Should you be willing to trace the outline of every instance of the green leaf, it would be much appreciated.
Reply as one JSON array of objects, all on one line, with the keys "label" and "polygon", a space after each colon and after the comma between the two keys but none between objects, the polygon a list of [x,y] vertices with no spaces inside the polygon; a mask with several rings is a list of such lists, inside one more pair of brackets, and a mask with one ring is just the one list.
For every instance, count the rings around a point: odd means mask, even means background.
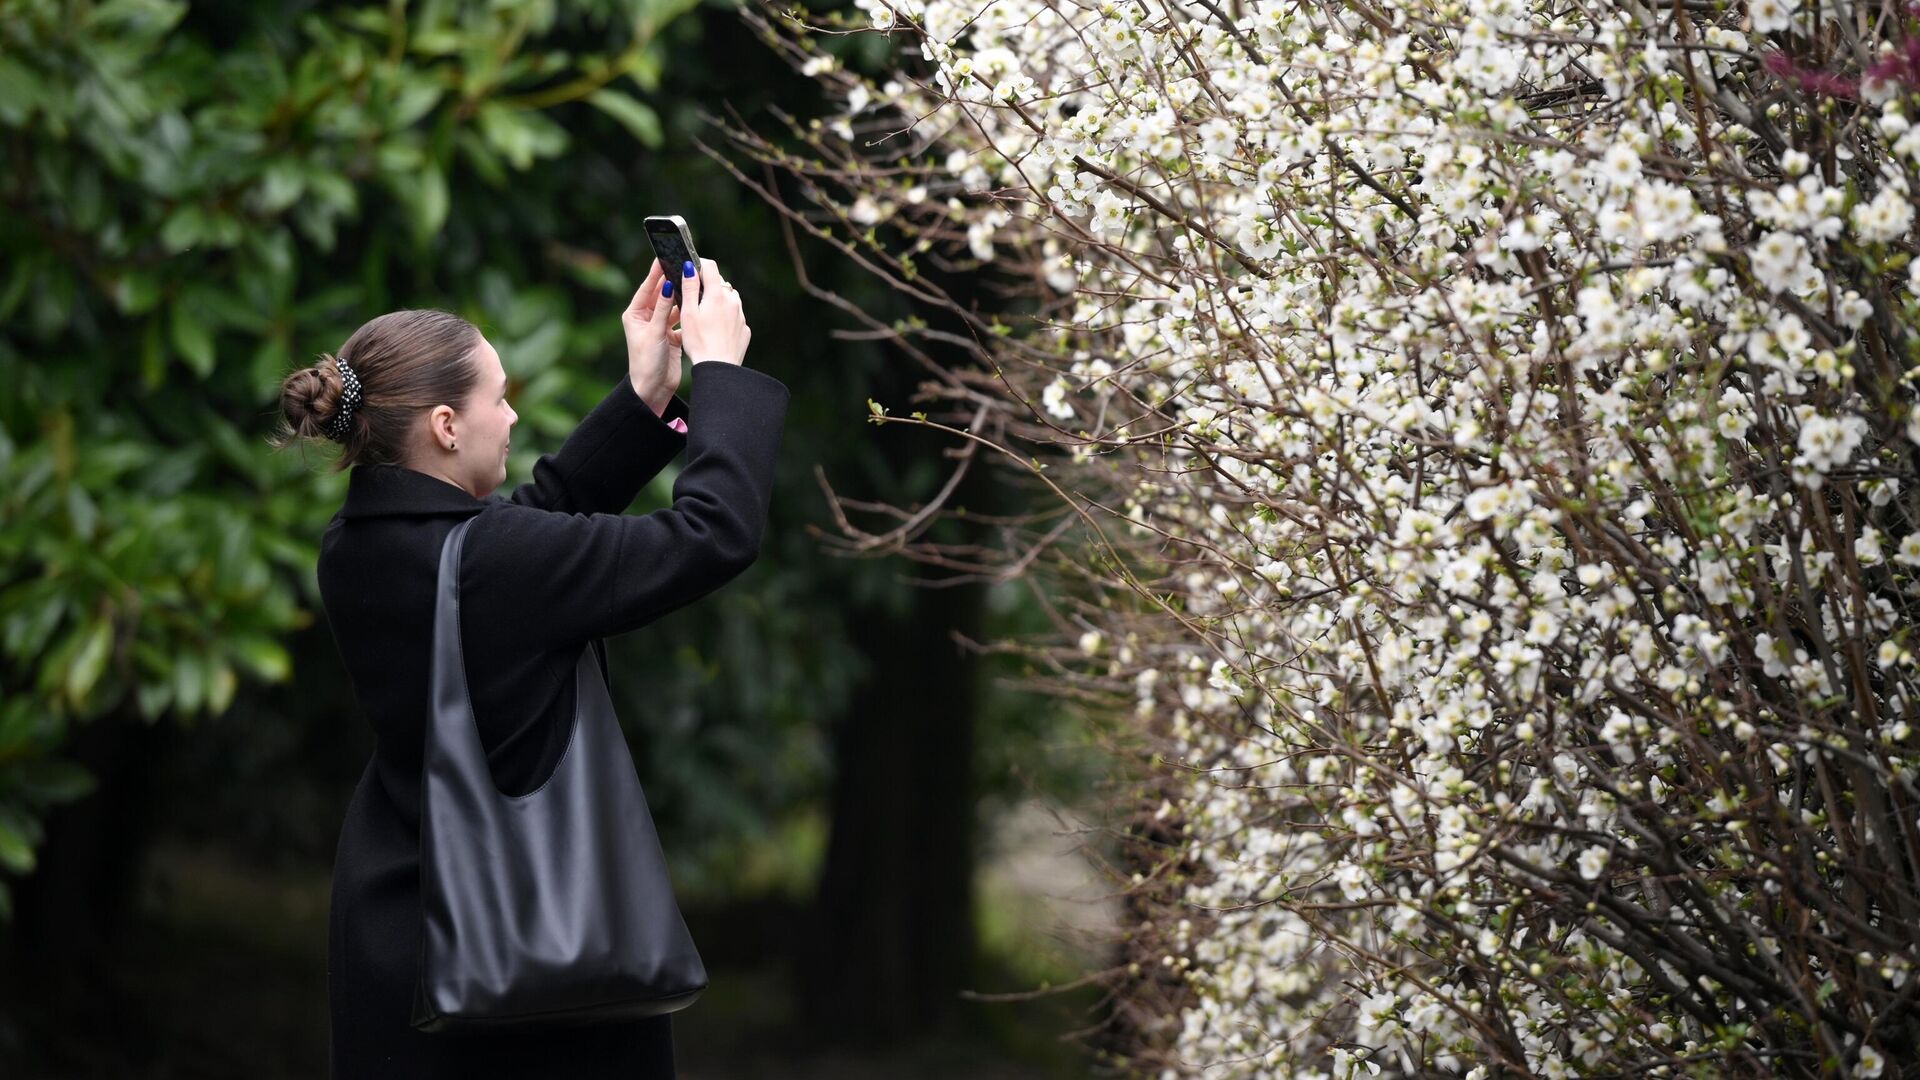
[{"label": "green leaf", "polygon": [[232,639],[228,642],[232,656],[259,678],[271,682],[284,682],[290,675],[292,666],[291,659],[286,649],[279,642],[257,635],[246,635]]},{"label": "green leaf", "polygon": [[515,169],[527,169],[536,158],[555,156],[565,149],[568,139],[565,131],[549,118],[536,112],[515,109],[490,101],[481,106],[476,115],[477,125],[486,142],[499,151]]},{"label": "green leaf", "polygon": [[135,693],[138,706],[142,718],[150,721],[158,718],[172,701],[173,689],[170,684],[158,682],[144,682],[137,687]]},{"label": "green leaf", "polygon": [[450,200],[447,180],[444,169],[436,162],[429,162],[420,173],[421,185],[420,200],[416,210],[416,225],[421,235],[427,236],[437,235],[446,221]]},{"label": "green leaf", "polygon": [[428,114],[438,102],[443,94],[443,87],[432,82],[422,80],[405,84],[394,97],[387,123],[394,129],[407,128]]},{"label": "green leaf", "polygon": [[161,293],[160,284],[156,275],[138,270],[127,270],[111,285],[111,296],[122,314],[143,314],[153,309],[158,303]]},{"label": "green leaf", "polygon": [[0,290],[0,319],[4,319],[11,315],[25,296],[30,286],[37,280],[41,259],[29,254],[16,259],[12,272],[4,288]]},{"label": "green leaf", "polygon": [[214,229],[212,221],[204,208],[195,203],[185,203],[174,209],[161,226],[159,238],[163,247],[170,253],[178,254],[199,245],[212,236]]},{"label": "green leaf", "polygon": [[18,831],[13,823],[0,816],[0,864],[20,874],[31,873],[37,864],[31,843]]},{"label": "green leaf", "polygon": [[410,36],[407,43],[410,51],[423,56],[443,56],[455,54],[467,45],[466,38],[450,26],[433,26],[421,29]]},{"label": "green leaf", "polygon": [[19,776],[22,788],[29,797],[43,804],[71,802],[91,794],[97,787],[96,777],[81,765],[70,761],[46,759],[35,759],[23,763]]},{"label": "green leaf", "polygon": [[86,489],[79,484],[73,484],[68,487],[66,494],[66,505],[67,515],[75,535],[87,541],[94,541],[99,519],[99,507]]},{"label": "green leaf", "polygon": [[359,202],[357,190],[350,180],[336,172],[318,168],[309,168],[305,174],[306,185],[313,201],[324,207],[350,214],[358,209]]},{"label": "green leaf", "polygon": [[141,371],[143,384],[148,391],[157,389],[165,380],[166,356],[161,333],[162,320],[157,316],[147,320],[141,335]]},{"label": "green leaf", "polygon": [[65,690],[70,700],[77,704],[85,701],[104,672],[114,638],[112,619],[102,617],[95,620],[68,669]]},{"label": "green leaf", "polygon": [[425,165],[424,151],[416,138],[402,136],[387,140],[380,145],[375,153],[375,159],[381,171],[388,173],[412,174]]},{"label": "green leaf", "polygon": [[617,120],[645,146],[656,150],[664,144],[663,129],[659,116],[651,107],[620,91],[604,88],[589,94],[586,100]]},{"label": "green leaf", "polygon": [[208,678],[205,665],[201,656],[189,648],[176,654],[174,662],[173,685],[177,709],[183,717],[200,711],[206,699]]},{"label": "green leaf", "polygon": [[268,163],[262,173],[257,192],[257,199],[260,209],[267,214],[278,214],[294,204],[305,190],[306,184],[302,168],[297,162],[287,158],[278,158]]},{"label": "green leaf", "polygon": [[444,169],[436,162],[427,162],[419,167],[386,173],[385,185],[405,208],[412,220],[414,237],[422,243],[437,235],[443,227],[448,214],[449,202],[448,182]]},{"label": "green leaf", "polygon": [[37,588],[33,582],[14,585],[0,595],[6,615],[0,635],[0,645],[12,659],[24,661],[37,657],[69,608],[70,601],[58,591]]},{"label": "green leaf", "polygon": [[43,103],[50,87],[31,69],[0,54],[0,120],[12,127],[21,126],[35,107]]},{"label": "green leaf", "polygon": [[217,663],[213,665],[209,684],[208,703],[209,711],[216,715],[224,713],[229,708],[237,690],[237,678],[234,670],[229,664]]},{"label": "green leaf", "polygon": [[486,140],[470,130],[462,129],[455,136],[456,143],[475,173],[491,187],[500,188],[506,185],[506,172],[497,154],[491,149]]},{"label": "green leaf", "polygon": [[195,373],[204,378],[212,373],[215,357],[212,333],[183,300],[177,299],[171,306],[170,332],[172,342],[176,350]]},{"label": "green leaf", "polygon": [[533,331],[513,346],[513,370],[524,375],[533,375],[549,368],[561,357],[565,341],[567,322],[557,318],[544,321],[536,325]]},{"label": "green leaf", "polygon": [[25,746],[38,734],[45,716],[25,697],[13,699],[19,707],[7,709],[0,717],[0,754],[16,751]]}]

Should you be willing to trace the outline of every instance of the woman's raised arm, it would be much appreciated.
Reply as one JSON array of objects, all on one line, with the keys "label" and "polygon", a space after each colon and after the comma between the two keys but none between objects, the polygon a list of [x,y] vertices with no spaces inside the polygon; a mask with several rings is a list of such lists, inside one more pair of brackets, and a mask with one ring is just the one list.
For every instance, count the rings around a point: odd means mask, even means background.
[{"label": "woman's raised arm", "polygon": [[663,414],[657,414],[639,396],[625,374],[583,419],[557,451],[541,456],[534,464],[532,480],[515,488],[503,501],[543,510],[576,513],[622,513],[661,469],[688,445],[688,435],[669,425],[677,418],[684,422],[690,413],[688,402],[674,394]]},{"label": "woman's raised arm", "polygon": [[642,515],[556,512],[516,500],[498,500],[483,512],[465,543],[461,565],[462,623],[478,632],[502,619],[529,648],[559,649],[638,628],[726,584],[757,559],[766,523],[790,390],[780,380],[755,369],[725,363],[694,364],[688,435],[689,459],[674,483],[672,506]]}]

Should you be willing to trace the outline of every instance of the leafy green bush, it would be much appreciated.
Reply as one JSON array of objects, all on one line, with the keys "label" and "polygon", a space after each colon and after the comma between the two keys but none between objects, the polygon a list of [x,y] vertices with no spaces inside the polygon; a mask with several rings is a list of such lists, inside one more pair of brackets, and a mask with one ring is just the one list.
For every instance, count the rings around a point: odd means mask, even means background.
[{"label": "leafy green bush", "polygon": [[[573,136],[549,114],[564,107],[600,109],[625,134],[657,147],[661,120],[631,92],[658,84],[657,32],[694,5],[688,0],[495,0],[489,4],[339,5],[323,17],[301,5],[18,0],[0,12],[0,517],[0,867],[21,875],[33,869],[47,807],[85,795],[93,779],[59,753],[72,722],[187,722],[227,710],[243,680],[286,681],[293,662],[281,639],[314,618],[317,539],[344,492],[345,477],[267,448],[282,378],[378,311],[430,302],[456,307],[486,329],[516,382],[515,403],[536,431],[562,434],[608,381],[563,362],[599,353],[619,335],[575,318],[565,283],[617,296],[633,285],[616,260],[553,240],[538,214],[504,214],[497,194],[466,220],[463,192],[510,191],[519,173],[568,150]],[[503,248],[530,253],[516,262],[487,256]],[[11,918],[10,895],[0,880],[0,918]],[[391,282],[396,265],[417,279]]]}]

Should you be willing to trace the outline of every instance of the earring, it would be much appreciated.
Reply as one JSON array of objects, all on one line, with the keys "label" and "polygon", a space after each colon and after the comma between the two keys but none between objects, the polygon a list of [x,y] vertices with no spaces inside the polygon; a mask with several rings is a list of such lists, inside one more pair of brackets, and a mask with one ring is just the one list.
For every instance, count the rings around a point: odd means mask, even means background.
[{"label": "earring", "polygon": [[457,449],[457,442],[449,443],[449,450]]}]

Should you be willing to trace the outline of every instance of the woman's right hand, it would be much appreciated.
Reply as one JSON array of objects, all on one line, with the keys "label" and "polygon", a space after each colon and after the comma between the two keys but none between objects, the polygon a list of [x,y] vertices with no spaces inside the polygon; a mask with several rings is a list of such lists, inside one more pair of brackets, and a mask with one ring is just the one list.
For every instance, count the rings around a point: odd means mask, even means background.
[{"label": "woman's right hand", "polygon": [[[685,274],[675,287],[681,294],[678,308],[680,320],[680,339],[683,353],[694,364],[713,360],[741,365],[751,337],[751,329],[744,320],[739,295],[720,273],[713,260],[701,258],[698,278]],[[691,262],[683,265],[683,271],[691,267]]]}]

